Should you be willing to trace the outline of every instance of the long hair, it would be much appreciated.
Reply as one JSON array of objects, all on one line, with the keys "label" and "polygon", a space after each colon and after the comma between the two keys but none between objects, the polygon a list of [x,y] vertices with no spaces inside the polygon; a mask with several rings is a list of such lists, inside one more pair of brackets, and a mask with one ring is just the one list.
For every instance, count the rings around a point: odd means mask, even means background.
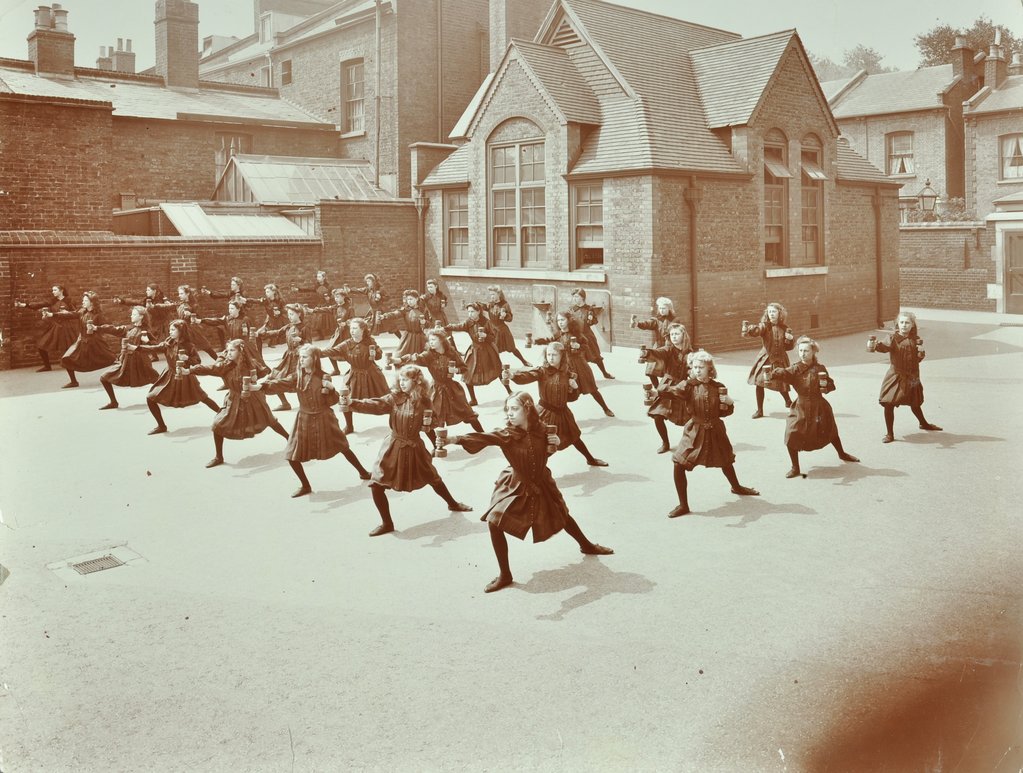
[{"label": "long hair", "polygon": [[666,305],[668,306],[670,316],[675,314],[675,308],[672,300],[667,297],[663,296],[659,297],[655,300],[655,306]]},{"label": "long hair", "polygon": [[378,290],[382,289],[382,285],[376,274],[370,272],[365,275],[364,278],[367,288]]},{"label": "long hair", "polygon": [[[183,319],[174,319],[169,324],[168,331],[172,328],[177,328],[179,335],[177,342],[179,346],[189,350],[192,346],[191,337],[189,332],[188,325]],[[173,340],[169,335],[168,342]]]},{"label": "long hair", "polygon": [[225,351],[232,350],[237,350],[240,354],[235,362],[237,367],[247,374],[254,369],[254,366],[243,339],[230,339],[225,346]]},{"label": "long hair", "polygon": [[708,364],[708,377],[716,380],[717,372],[713,356],[708,352],[701,349],[689,354],[687,358],[687,363],[690,369],[698,362],[703,362]]},{"label": "long hair", "polygon": [[584,304],[586,300],[586,290],[580,287],[571,289],[570,296],[578,296]]},{"label": "long hair", "polygon": [[162,303],[166,302],[166,296],[158,284],[152,281],[151,283],[147,284],[147,289],[152,289],[153,291],[152,302],[157,303]]},{"label": "long hair", "polygon": [[364,332],[364,336],[368,334],[369,326],[365,319],[361,317],[353,317],[347,321],[349,326],[354,325]]},{"label": "long hair", "polygon": [[408,395],[408,397],[418,403],[425,403],[428,408],[430,403],[428,393],[428,388],[423,373],[422,369],[415,365],[408,364],[401,367],[398,371],[398,375],[409,379],[412,383],[412,387]]},{"label": "long hair", "polygon": [[497,303],[505,303],[506,301],[502,288],[498,285],[494,284],[492,285],[488,285],[486,289],[490,292],[496,293],[498,297]]},{"label": "long hair", "polygon": [[550,351],[556,351],[561,353],[561,358],[556,370],[563,371],[568,371],[568,358],[565,345],[559,341],[552,341],[545,347],[544,367],[549,368],[555,367],[550,364],[546,357],[546,353]]},{"label": "long hair", "polygon": [[908,311],[900,311],[896,318],[896,322],[900,317],[904,317],[910,320],[912,324],[908,337],[918,337],[917,318],[914,312]]},{"label": "long hair", "polygon": [[805,343],[809,344],[813,353],[813,362],[817,363],[817,356],[820,351],[820,346],[818,342],[806,335],[801,335],[796,342],[796,350],[798,351],[799,346]]},{"label": "long hair", "polygon": [[683,336],[681,347],[683,350],[692,348],[691,341],[686,327],[681,322],[673,322],[668,325],[665,336],[666,342],[670,344],[670,335],[673,329],[681,329]]},{"label": "long hair", "polygon": [[322,359],[322,353],[321,349],[313,344],[308,343],[301,345],[298,349],[299,358],[297,368],[298,371],[303,371],[301,360],[301,356],[307,353],[311,354],[313,363],[311,371],[309,371],[311,375],[323,375],[321,357]]},{"label": "long hair", "polygon": [[543,424],[538,413],[533,397],[528,393],[524,391],[516,391],[508,395],[504,403],[504,408],[506,411],[508,403],[514,400],[522,407],[526,415],[527,423],[526,430],[530,432],[539,431],[543,429]]},{"label": "long hair", "polygon": [[766,305],[760,321],[761,324],[769,324],[768,309],[772,307],[776,308],[778,311],[778,325],[787,325],[787,311],[781,303],[775,302],[771,302]]},{"label": "long hair", "polygon": [[143,306],[139,305],[135,305],[130,309],[130,313],[133,314],[137,311],[140,316],[140,320],[138,324],[141,327],[145,327],[146,323],[148,310]]},{"label": "long hair", "polygon": [[290,303],[285,306],[285,311],[293,311],[297,313],[299,317],[299,323],[304,322],[304,308],[301,304],[295,303]]},{"label": "long hair", "polygon": [[228,307],[235,307],[238,311],[238,319],[243,319],[246,315],[245,306],[242,302],[233,300],[228,302]]},{"label": "long hair", "polygon": [[264,286],[264,291],[270,290],[272,294],[270,300],[280,303],[283,299],[282,298],[277,284],[273,283],[269,283]]},{"label": "long hair", "polygon": [[184,303],[194,306],[197,304],[196,291],[188,284],[178,285],[179,297],[182,290],[185,295]]},{"label": "long hair", "polygon": [[60,290],[62,299],[67,299],[69,296],[66,286],[58,283],[55,283],[50,286],[52,287],[56,287]]},{"label": "long hair", "polygon": [[[83,293],[83,298],[88,297],[91,303],[91,310],[94,316],[98,316],[102,313],[101,306],[98,294],[95,291],[89,290]],[[82,308],[84,311],[84,302]]]},{"label": "long hair", "polygon": [[[445,331],[436,329],[427,330],[427,342],[431,338],[437,338],[442,342],[443,346],[442,353],[450,356],[453,348],[449,344],[449,340]],[[428,345],[428,349],[434,352],[433,348]]]},{"label": "long hair", "polygon": [[443,292],[437,279],[431,277],[426,280],[426,286],[433,284],[436,289],[435,295],[440,299],[447,300],[447,295]]}]

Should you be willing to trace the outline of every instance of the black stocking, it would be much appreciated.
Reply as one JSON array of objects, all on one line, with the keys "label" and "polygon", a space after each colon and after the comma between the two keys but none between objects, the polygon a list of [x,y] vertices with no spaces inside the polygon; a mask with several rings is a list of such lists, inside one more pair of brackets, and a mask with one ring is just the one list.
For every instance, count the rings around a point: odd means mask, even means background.
[{"label": "black stocking", "polygon": [[345,422],[345,432],[350,433],[354,432],[353,421],[353,412],[349,410],[350,411],[344,411],[343,414]]},{"label": "black stocking", "polygon": [[473,384],[466,384],[470,396],[470,400],[472,404],[476,404],[477,400]]},{"label": "black stocking", "polygon": [[658,386],[658,379],[657,377],[653,375],[649,375],[648,378],[650,382],[654,387],[656,389]]},{"label": "black stocking", "polygon": [[925,425],[928,423],[925,418],[921,406],[911,406],[911,410],[914,416],[917,418],[920,425]]},{"label": "black stocking", "polygon": [[109,398],[110,404],[117,406],[117,401],[114,393],[112,384],[105,380],[101,379],[101,383]]},{"label": "black stocking", "polygon": [[459,503],[453,498],[445,483],[442,481],[431,483],[431,486],[436,493],[442,498],[451,509],[457,508]]},{"label": "black stocking", "polygon": [[738,481],[736,471],[735,473],[734,465],[730,464],[723,468],[723,473],[733,489],[742,488]]},{"label": "black stocking", "polygon": [[221,407],[217,403],[207,396],[203,396],[202,403],[208,407],[216,413],[220,413]]},{"label": "black stocking", "polygon": [[592,548],[593,545],[583,533],[577,522],[571,516],[566,514],[565,519],[565,530],[579,545],[583,549]]},{"label": "black stocking", "polygon": [[883,406],[886,429],[886,435],[893,436],[894,418],[894,406],[890,405]]},{"label": "black stocking", "polygon": [[595,390],[592,394],[593,398],[597,403],[606,413],[610,411],[604,399],[599,390]]},{"label": "black stocking", "polygon": [[286,439],[289,439],[289,434],[279,422],[276,422],[268,426],[274,431],[274,432]]},{"label": "black stocking", "polygon": [[69,383],[74,384],[78,383],[75,375],[75,371],[70,368],[65,368],[69,378]]},{"label": "black stocking", "polygon": [[798,456],[798,450],[792,446],[786,446],[790,459],[791,465],[791,469],[798,473],[800,470],[800,466]]},{"label": "black stocking", "polygon": [[300,462],[293,461],[289,461],[291,468],[299,479],[303,489],[311,489],[311,487],[302,465]]},{"label": "black stocking", "polygon": [[166,428],[159,405],[153,399],[147,399],[147,405],[151,413],[155,419],[158,427]]},{"label": "black stocking", "polygon": [[41,349],[37,349],[38,353],[42,361],[44,368],[48,370],[51,368],[51,363],[48,351]]},{"label": "black stocking", "polygon": [[213,435],[215,446],[215,458],[219,459],[223,459],[223,452],[224,436],[214,431]]},{"label": "black stocking", "polygon": [[374,503],[377,508],[381,518],[382,523],[387,526],[393,526],[389,506],[384,487],[378,484],[374,483],[369,485]]},{"label": "black stocking", "polygon": [[655,426],[659,436],[664,446],[670,446],[665,419],[661,416],[655,416],[654,419]]},{"label": "black stocking", "polygon": [[478,418],[469,422],[470,426],[477,432],[481,433],[485,432]]},{"label": "black stocking", "polygon": [[674,464],[673,478],[680,506],[688,509],[687,488],[687,480],[686,471],[683,465],[678,464]]},{"label": "black stocking", "polygon": [[603,376],[609,379],[614,378],[607,370],[603,358],[598,358],[595,362]]},{"label": "black stocking", "polygon": [[517,347],[514,347],[509,351],[522,362],[525,367],[530,367],[530,363],[526,360]]},{"label": "black stocking", "polygon": [[349,448],[343,452],[343,456],[357,471],[363,480],[367,480],[370,478],[370,474],[364,467],[353,451]]},{"label": "black stocking", "polygon": [[509,552],[507,540],[505,533],[495,524],[489,523],[489,529],[492,545],[499,567],[499,571],[501,576],[510,580],[512,576],[509,564]]},{"label": "black stocking", "polygon": [[581,438],[572,444],[584,457],[588,463],[594,463],[595,459],[584,443]]},{"label": "black stocking", "polygon": [[765,388],[760,386],[756,386],[755,391],[756,394],[757,412],[761,413],[763,412],[763,408],[765,396]]},{"label": "black stocking", "polygon": [[505,390],[508,395],[512,394],[511,393],[510,385],[502,380],[500,383],[501,383]]}]

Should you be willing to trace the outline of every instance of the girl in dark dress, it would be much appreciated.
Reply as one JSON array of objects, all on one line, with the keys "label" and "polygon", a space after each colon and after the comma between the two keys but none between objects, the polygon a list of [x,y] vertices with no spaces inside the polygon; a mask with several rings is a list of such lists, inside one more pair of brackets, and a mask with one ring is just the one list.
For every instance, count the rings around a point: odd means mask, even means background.
[{"label": "girl in dark dress", "polygon": [[542,345],[555,341],[562,343],[568,355],[568,367],[577,374],[578,387],[580,394],[589,394],[603,410],[607,418],[615,416],[606,403],[596,384],[595,378],[586,358],[588,346],[580,331],[576,327],[566,312],[560,312],[555,317],[548,313],[548,322],[551,330],[550,337],[537,338],[535,342]]},{"label": "girl in dark dress", "polygon": [[[271,329],[275,330],[279,329],[286,324],[287,317],[285,311],[286,304],[276,284],[270,283],[264,286],[264,296],[260,302],[265,314],[265,319],[261,326],[263,330]],[[259,343],[261,349],[264,342],[271,346],[275,346],[283,341],[283,335],[264,338],[260,336]]]},{"label": "girl in dark dress", "polygon": [[142,306],[134,306],[131,312],[131,324],[122,326],[104,325],[99,328],[100,333],[121,336],[121,347],[119,357],[113,368],[102,374],[100,380],[109,398],[109,402],[99,410],[115,409],[119,406],[112,386],[135,387],[150,385],[158,379],[158,375],[152,365],[151,356],[144,352],[137,350],[138,346],[149,342],[149,336],[143,325],[146,317],[146,309]]},{"label": "girl in dark dress", "polygon": [[[230,278],[229,292],[212,291],[204,286],[200,291],[203,296],[213,299],[226,299],[237,304],[242,316],[245,316],[245,308],[248,301],[243,292],[244,284],[242,279],[236,275]],[[225,346],[227,341],[239,336],[232,336],[229,330],[217,326],[216,331],[221,349]]]},{"label": "girl in dark dress", "polygon": [[[633,315],[630,321],[630,327],[638,329],[652,331],[653,337],[653,347],[660,348],[667,344],[667,329],[676,319],[673,303],[668,297],[658,297],[655,302],[656,308],[656,316],[643,320],[638,320],[636,315]],[[658,386],[660,377],[664,375],[663,364],[654,358],[648,361],[645,369],[645,373],[654,387]]]},{"label": "girl in dark dress", "polygon": [[[350,337],[349,322],[353,316],[354,310],[353,303],[344,288],[333,288],[332,293],[332,302],[329,306],[313,308],[315,312],[327,312],[334,321],[335,326],[330,339],[323,349],[330,349],[338,346]],[[339,375],[340,371],[337,360],[331,359],[334,375]]]},{"label": "girl in dark dress", "polygon": [[373,499],[381,519],[381,525],[370,531],[370,536],[377,536],[395,531],[385,490],[414,491],[429,485],[445,502],[451,512],[468,512],[473,508],[454,499],[432,463],[431,454],[419,433],[432,429],[432,422],[424,418],[424,411],[432,409],[422,371],[415,365],[405,365],[398,370],[398,389],[380,398],[368,399],[354,399],[343,405],[341,409],[380,415],[389,414],[390,435],[383,445],[375,463],[370,486]]},{"label": "girl in dark dress", "polygon": [[[114,353],[107,344],[99,330],[104,321],[97,294],[88,290],[83,296],[81,308],[77,312],[80,322],[80,333],[77,339],[67,350],[61,360],[61,364],[69,376],[69,382],[61,388],[75,388],[79,386],[75,372],[89,372],[106,368],[113,364],[116,358]],[[58,312],[59,317],[70,312]]]},{"label": "girl in dark dress", "polygon": [[653,359],[662,365],[664,373],[658,383],[653,402],[646,414],[653,419],[659,436],[662,442],[656,453],[666,453],[671,450],[665,421],[670,421],[675,425],[684,427],[689,418],[686,412],[686,402],[669,391],[669,387],[684,383],[688,377],[688,358],[692,351],[691,343],[686,328],[681,323],[675,322],[668,326],[668,343],[664,346],[646,350],[646,359]]},{"label": "girl in dark dress", "polygon": [[[432,379],[429,394],[433,409],[433,427],[452,426],[461,423],[468,423],[477,432],[483,431],[476,414],[469,405],[463,387],[454,380],[454,375],[459,372],[464,372],[466,368],[464,361],[452,344],[444,331],[433,329],[427,335],[427,348],[420,353],[403,356],[400,360],[401,364],[411,363],[427,367]],[[435,439],[432,427],[427,433],[433,443]]]},{"label": "girl in dark dress", "polygon": [[797,396],[790,409],[786,424],[785,441],[791,462],[791,468],[786,474],[786,479],[800,476],[799,452],[818,450],[830,444],[834,447],[840,459],[847,462],[859,462],[857,458],[844,451],[831,406],[823,395],[835,390],[835,385],[827,371],[817,360],[819,349],[817,342],[806,336],[801,336],[796,344],[799,362],[786,368],[770,370],[769,378],[781,381],[795,389]]},{"label": "girl in dark dress", "polygon": [[670,519],[689,514],[686,472],[700,466],[721,468],[731,487],[732,492],[741,496],[758,495],[759,491],[739,484],[734,467],[735,456],[721,417],[731,415],[734,410],[734,402],[721,383],[715,380],[717,374],[711,354],[699,349],[689,357],[689,377],[684,383],[667,388],[671,393],[685,401],[689,417],[680,443],[673,454],[674,481],[680,504],[667,514]]},{"label": "girl in dark dress", "polygon": [[422,298],[422,302],[426,310],[435,322],[439,320],[441,326],[447,325],[449,321],[446,314],[446,310],[448,299],[446,295],[439,287],[438,281],[434,278],[431,278],[426,281],[426,291]]},{"label": "girl in dark dress", "polygon": [[879,402],[883,408],[886,430],[882,443],[894,442],[894,413],[897,406],[909,406],[919,423],[919,428],[926,431],[942,431],[941,427],[927,421],[922,410],[924,395],[919,370],[925,355],[922,339],[918,337],[916,316],[911,312],[901,312],[896,320],[896,332],[890,336],[886,342],[878,341],[872,350],[889,354],[890,366],[882,383]]},{"label": "girl in dark dress", "polygon": [[[360,317],[353,317],[349,322],[349,338],[336,346],[323,351],[323,355],[334,361],[343,360],[349,363],[350,368],[343,378],[343,385],[350,390],[350,396],[359,399],[368,399],[380,397],[387,394],[389,390],[386,378],[376,362],[382,358],[382,349],[369,334],[369,326],[365,319]],[[346,433],[354,432],[352,413],[350,409],[343,409]]]},{"label": "girl in dark dress", "polygon": [[[256,333],[260,335],[268,335],[272,337],[283,334],[287,346],[287,350],[277,365],[271,370],[270,377],[279,381],[294,373],[298,363],[298,349],[307,342],[304,323],[304,309],[300,304],[292,303],[285,307],[287,318],[287,323],[278,328],[269,330],[262,328]],[[281,402],[280,406],[274,410],[290,410],[291,406],[283,390],[277,393]]]},{"label": "girl in dark dress", "polygon": [[[463,323],[445,325],[444,329],[449,332],[459,331],[469,334],[470,343],[464,355],[466,367],[465,381],[470,395],[470,406],[478,405],[475,393],[476,386],[489,384],[500,379],[502,368],[496,342],[496,333],[491,323],[484,317],[482,304],[468,302],[466,306],[467,318]],[[506,391],[510,394],[509,387],[501,382]]]},{"label": "girl in dark dress", "polygon": [[560,440],[557,451],[572,446],[582,454],[590,466],[601,467],[609,466],[606,462],[593,456],[581,438],[581,431],[568,405],[570,401],[577,399],[579,386],[576,373],[569,370],[564,344],[554,340],[546,346],[544,364],[535,368],[519,369],[511,372],[511,380],[517,384],[538,383],[540,397],[538,414],[544,425],[553,425]]},{"label": "girl in dark dress", "polygon": [[406,355],[415,354],[423,350],[426,343],[426,329],[430,326],[431,320],[429,313],[420,303],[420,296],[418,292],[408,288],[402,295],[403,306],[399,309],[380,315],[379,320],[385,323],[392,320],[400,320],[401,330],[399,343],[395,353],[395,357],[402,357]]},{"label": "girl in dark dress", "polygon": [[136,299],[118,296],[114,298],[115,304],[133,306],[143,306],[146,310],[146,316],[143,322],[143,327],[154,340],[164,340],[168,334],[168,324],[173,311],[173,304],[168,303],[166,296],[157,283],[151,282],[145,288],[144,296]]},{"label": "girl in dark dress", "polygon": [[600,350],[598,341],[592,329],[598,320],[599,308],[586,304],[586,291],[581,288],[577,288],[572,291],[571,297],[572,305],[567,313],[581,332],[587,343],[587,361],[596,365],[605,378],[613,380],[614,376],[607,371]]},{"label": "girl in dark dress", "polygon": [[[43,364],[36,372],[51,371],[51,353],[56,353],[58,357],[62,356],[75,341],[79,331],[79,320],[72,302],[68,296],[66,288],[62,285],[53,285],[51,289],[52,297],[48,300],[36,303],[29,303],[17,300],[14,305],[19,308],[27,308],[40,311],[42,322],[40,332],[36,342],[37,350]],[[70,315],[62,313],[69,311]]]},{"label": "girl in dark dress", "polygon": [[748,377],[748,384],[755,385],[757,408],[751,418],[758,419],[764,417],[763,408],[765,389],[781,392],[787,409],[793,404],[788,393],[788,384],[781,380],[769,378],[768,374],[787,368],[790,364],[787,352],[794,348],[795,338],[793,333],[786,323],[788,311],[779,303],[773,302],[767,305],[759,323],[751,326],[745,324],[741,331],[741,336],[761,339],[762,347]]},{"label": "girl in dark dress", "polygon": [[524,392],[515,392],[504,401],[508,427],[487,433],[478,433],[448,437],[447,444],[458,444],[473,455],[492,445],[500,448],[509,464],[498,477],[489,507],[481,519],[487,521],[493,549],[499,568],[499,575],[484,587],[485,592],[490,593],[511,585],[513,581],[509,560],[506,533],[522,540],[531,529],[534,543],[543,542],[564,529],[578,544],[582,553],[588,555],[610,555],[614,550],[589,540],[571,515],[547,465],[548,459],[560,442],[557,435],[549,434],[537,411],[532,397]]},{"label": "girl in dark dress", "polygon": [[530,367],[530,363],[526,360],[516,346],[514,338],[508,325],[513,319],[513,314],[510,306],[506,300],[502,288],[497,285],[491,285],[487,287],[488,295],[488,301],[486,305],[487,316],[494,329],[496,346],[499,352],[509,352],[519,359],[526,368]]},{"label": "girl in dark dress", "polygon": [[339,402],[339,396],[328,375],[323,372],[321,364],[322,352],[312,344],[304,344],[299,351],[296,371],[279,379],[271,376],[253,388],[274,392],[292,391],[298,394],[299,410],[286,450],[286,457],[302,486],[293,494],[293,498],[308,495],[312,490],[301,464],[308,461],[329,459],[340,453],[356,470],[362,480],[370,480],[370,475],[352,451],[331,407]]},{"label": "girl in dark dress", "polygon": [[293,293],[311,293],[315,295],[314,307],[309,309],[309,318],[306,323],[310,338],[328,338],[333,334],[335,327],[333,315],[329,314],[327,310],[332,302],[333,290],[327,280],[327,275],[325,271],[317,270],[313,288],[300,288],[294,285],[290,288]]},{"label": "girl in dark dress", "polygon": [[224,331],[220,335],[227,341],[238,339],[244,340],[246,353],[252,367],[256,372],[257,377],[261,378],[269,373],[270,369],[264,360],[257,344],[258,334],[256,327],[251,324],[245,313],[245,307],[243,303],[236,299],[229,301],[227,308],[227,315],[219,317],[207,317],[200,320],[200,324]]},{"label": "girl in dark dress", "polygon": [[156,344],[144,344],[137,347],[140,351],[163,353],[168,366],[154,383],[147,396],[147,405],[158,425],[147,434],[153,435],[167,432],[160,406],[180,408],[202,403],[218,414],[221,409],[202,389],[196,376],[190,373],[189,366],[200,364],[199,356],[189,337],[191,326],[178,318],[170,322],[168,339]]},{"label": "girl in dark dress", "polygon": [[269,428],[287,440],[289,435],[270,410],[263,395],[257,390],[252,390],[250,381],[255,365],[247,355],[245,339],[237,338],[228,341],[223,358],[209,366],[200,365],[190,368],[193,375],[214,375],[222,378],[228,387],[224,404],[213,421],[212,430],[215,446],[215,456],[205,467],[211,468],[224,464],[223,447],[224,439],[240,440],[254,437]]},{"label": "girl in dark dress", "polygon": [[386,332],[391,332],[398,336],[397,325],[393,323],[381,323],[379,318],[390,307],[390,301],[388,295],[377,276],[371,272],[364,276],[364,286],[357,288],[345,287],[348,293],[365,295],[370,308],[365,317],[369,327],[370,334],[374,336]]},{"label": "girl in dark dress", "polygon": [[176,310],[177,318],[185,321],[189,326],[189,335],[192,345],[199,351],[207,353],[212,359],[217,360],[217,353],[213,343],[208,338],[199,323],[201,318],[199,309],[198,294],[190,285],[185,284],[178,287],[178,304]]}]

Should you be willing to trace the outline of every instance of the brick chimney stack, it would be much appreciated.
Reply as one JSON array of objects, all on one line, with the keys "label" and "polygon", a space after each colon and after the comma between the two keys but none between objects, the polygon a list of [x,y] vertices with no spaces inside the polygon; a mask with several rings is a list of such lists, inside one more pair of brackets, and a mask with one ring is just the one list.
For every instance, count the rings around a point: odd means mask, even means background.
[{"label": "brick chimney stack", "polygon": [[113,70],[112,48],[104,46],[99,46],[100,54],[96,61],[96,69],[103,70]]},{"label": "brick chimney stack", "polygon": [[1012,55],[1012,60],[1008,67],[1008,75],[1015,76],[1023,75],[1023,61],[1021,61],[1021,54],[1015,51]]},{"label": "brick chimney stack", "polygon": [[998,39],[1000,35],[996,37],[996,43],[991,45],[987,56],[984,62],[984,85],[993,90],[998,88],[1004,80],[1007,74],[1007,66]]},{"label": "brick chimney stack", "polygon": [[198,6],[188,0],[157,0],[155,21],[156,73],[164,78],[166,85],[187,88],[198,88],[199,68]]},{"label": "brick chimney stack", "polygon": [[51,6],[39,6],[35,11],[35,27],[27,38],[28,46],[28,58],[35,63],[36,73],[74,76],[74,50],[75,36],[69,33],[67,19],[68,11],[55,3]]},{"label": "brick chimney stack", "polygon": [[490,72],[495,72],[507,49],[509,43],[513,38],[531,40],[535,37],[552,5],[550,0],[490,0],[489,6],[490,16],[489,22],[490,26],[489,34]]},{"label": "brick chimney stack", "polygon": [[952,58],[953,72],[955,76],[961,76],[968,82],[974,75],[973,61],[975,52],[969,46],[965,36],[956,36],[954,45],[952,49]]},{"label": "brick chimney stack", "polygon": [[112,69],[119,72],[130,73],[135,73],[135,54],[132,50],[132,39],[127,39],[117,38],[117,49],[111,51],[112,63]]}]

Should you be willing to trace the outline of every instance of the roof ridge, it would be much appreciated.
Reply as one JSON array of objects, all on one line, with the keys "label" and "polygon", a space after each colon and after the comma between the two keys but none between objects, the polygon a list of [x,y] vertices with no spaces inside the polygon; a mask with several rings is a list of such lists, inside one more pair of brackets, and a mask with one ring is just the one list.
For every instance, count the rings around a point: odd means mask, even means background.
[{"label": "roof ridge", "polygon": [[783,36],[790,37],[798,32],[795,28],[786,29],[751,37],[741,37],[735,40],[727,41],[706,46],[690,50],[691,53],[709,51],[713,49],[729,46],[734,46],[746,43],[756,42],[773,37]]},{"label": "roof ridge", "polygon": [[730,30],[697,23],[676,17],[667,15],[629,6],[625,6],[604,0],[561,0],[562,4],[570,4],[574,2],[592,3],[611,7],[617,10],[648,16],[662,18],[682,24],[688,27],[710,30],[735,35],[741,39],[741,35]]}]

